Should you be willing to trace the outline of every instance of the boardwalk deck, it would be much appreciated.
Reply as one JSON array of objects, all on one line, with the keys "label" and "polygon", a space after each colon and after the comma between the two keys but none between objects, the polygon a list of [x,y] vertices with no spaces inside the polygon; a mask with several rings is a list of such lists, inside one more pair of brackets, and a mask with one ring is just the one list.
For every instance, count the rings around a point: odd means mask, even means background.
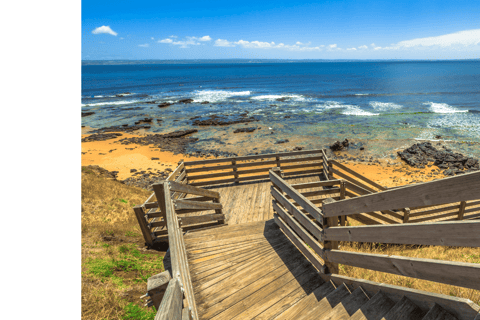
[{"label": "boardwalk deck", "polygon": [[238,319],[269,318],[278,315],[321,286],[324,282],[310,262],[303,256],[286,236],[282,233],[273,220],[235,225],[214,229],[189,233],[185,234],[185,242],[197,307],[200,319]]},{"label": "boardwalk deck", "polygon": [[[272,197],[270,192],[271,182],[267,180],[242,183],[237,185],[233,184],[222,186],[207,187],[206,189],[219,192],[221,196],[221,201],[224,205],[223,212],[226,216],[226,224],[231,225],[262,221],[273,219]],[[284,179],[292,184],[301,183],[314,182],[323,180],[319,175],[310,175],[305,177]],[[204,215],[210,213],[214,213],[214,211],[208,212],[203,211],[199,213],[189,213],[184,216]],[[309,189],[305,189],[301,191],[309,191]],[[321,196],[317,198],[323,198]],[[323,196],[325,199],[327,196]]]}]

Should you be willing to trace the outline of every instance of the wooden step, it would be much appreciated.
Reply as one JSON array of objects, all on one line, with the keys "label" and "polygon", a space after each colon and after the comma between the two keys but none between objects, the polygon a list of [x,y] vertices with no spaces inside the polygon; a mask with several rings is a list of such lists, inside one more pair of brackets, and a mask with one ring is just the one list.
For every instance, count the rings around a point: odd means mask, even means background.
[{"label": "wooden step", "polygon": [[350,291],[345,284],[342,284],[324,298],[317,303],[310,309],[306,309],[294,320],[313,319],[320,319],[329,312],[346,297],[350,295]]},{"label": "wooden step", "polygon": [[395,304],[392,308],[381,320],[421,320],[425,314],[422,310],[409,299],[407,297],[403,297],[400,301]]},{"label": "wooden step", "polygon": [[292,306],[273,319],[278,320],[284,320],[297,319],[298,316],[303,313],[304,310],[308,310],[314,307],[315,304],[320,302],[322,299],[335,290],[335,288],[331,282],[327,282],[322,285],[316,289],[310,294],[304,298],[294,305]]},{"label": "wooden step", "polygon": [[444,309],[439,305],[435,303],[434,305],[423,318],[422,320],[458,320],[457,318],[453,316]]},{"label": "wooden step", "polygon": [[350,318],[360,307],[369,301],[369,299],[362,289],[360,287],[355,289],[351,294],[347,296],[329,312],[322,317],[322,320],[346,320]]},{"label": "wooden step", "polygon": [[365,304],[358,309],[351,318],[351,320],[379,320],[385,315],[389,312],[389,310],[396,304],[381,291],[379,291]]}]

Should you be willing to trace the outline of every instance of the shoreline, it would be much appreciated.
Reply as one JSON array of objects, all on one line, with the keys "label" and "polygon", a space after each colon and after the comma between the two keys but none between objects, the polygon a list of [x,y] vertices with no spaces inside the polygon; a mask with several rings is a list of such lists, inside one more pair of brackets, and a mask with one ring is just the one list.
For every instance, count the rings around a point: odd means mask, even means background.
[{"label": "shoreline", "polygon": [[[184,153],[178,153],[160,148],[152,145],[144,145],[136,143],[120,144],[120,140],[125,139],[148,137],[148,133],[138,133],[134,134],[121,132],[122,135],[115,138],[103,141],[82,142],[82,166],[98,166],[104,169],[115,173],[116,179],[123,182],[128,181],[132,182],[142,181],[144,187],[151,182],[166,178],[171,171],[175,169],[181,160],[199,160],[216,158],[211,155],[192,156]],[[334,152],[327,148],[327,152],[330,158],[337,160],[359,173],[385,187],[392,187],[444,178],[443,170],[431,165],[420,169],[410,166],[397,155],[398,149],[391,150],[390,155],[377,155],[354,148]],[[240,155],[246,155],[249,150],[239,150]],[[254,144],[250,138],[250,145],[260,145],[256,140]],[[82,133],[82,139],[91,135]],[[269,149],[268,152],[257,152],[260,154],[273,152]],[[278,151],[292,151],[291,148]],[[250,152],[256,151],[250,148]],[[306,150],[315,148],[303,148]]]}]

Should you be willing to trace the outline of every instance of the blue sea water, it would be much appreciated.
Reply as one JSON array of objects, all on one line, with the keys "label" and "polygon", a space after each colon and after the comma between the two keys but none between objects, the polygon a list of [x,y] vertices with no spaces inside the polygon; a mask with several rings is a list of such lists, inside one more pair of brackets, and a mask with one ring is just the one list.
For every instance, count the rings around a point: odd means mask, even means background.
[{"label": "blue sea water", "polygon": [[[82,125],[95,128],[129,124],[146,117],[155,117],[164,119],[161,125],[153,124],[150,131],[155,132],[171,131],[175,128],[193,127],[191,117],[206,117],[213,114],[233,117],[246,112],[268,126],[280,123],[290,134],[327,136],[336,138],[342,135],[357,136],[363,139],[435,139],[440,136],[444,139],[480,142],[480,61],[394,61],[374,62],[359,62],[224,63],[158,64],[82,65],[82,112],[91,111],[96,114],[82,118]],[[163,102],[176,102],[188,98],[195,100],[190,104],[175,104],[166,108],[158,108],[156,104]]]}]

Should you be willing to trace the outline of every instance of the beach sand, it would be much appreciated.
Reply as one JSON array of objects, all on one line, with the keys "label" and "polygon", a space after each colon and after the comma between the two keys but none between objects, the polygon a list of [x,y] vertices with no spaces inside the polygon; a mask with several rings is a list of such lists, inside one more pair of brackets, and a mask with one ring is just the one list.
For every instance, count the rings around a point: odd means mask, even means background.
[{"label": "beach sand", "polygon": [[[123,145],[117,142],[120,139],[143,136],[143,133],[135,134],[122,133],[122,136],[112,139],[104,141],[82,142],[82,166],[97,165],[109,171],[118,171],[118,180],[124,180],[134,175],[129,170],[134,169],[139,171],[148,170],[153,172],[164,171],[168,168],[174,170],[180,160],[201,160],[207,158],[199,157],[194,157],[182,154],[176,154],[151,146],[145,146],[133,143],[128,145]],[[342,160],[342,158],[348,158],[357,156],[358,152],[351,153],[348,151],[339,151],[334,153],[338,161],[346,165],[346,166],[385,187],[390,187],[425,181],[430,181],[434,179],[443,178],[444,176],[437,167],[433,166],[420,169],[413,168],[404,163],[398,156],[396,159],[375,159],[375,161],[363,162]],[[392,155],[396,155],[396,150],[392,150]],[[88,136],[88,134],[82,134],[82,138]],[[88,131],[88,128],[83,128],[84,132]],[[158,158],[158,160],[152,160],[152,158]]]}]

